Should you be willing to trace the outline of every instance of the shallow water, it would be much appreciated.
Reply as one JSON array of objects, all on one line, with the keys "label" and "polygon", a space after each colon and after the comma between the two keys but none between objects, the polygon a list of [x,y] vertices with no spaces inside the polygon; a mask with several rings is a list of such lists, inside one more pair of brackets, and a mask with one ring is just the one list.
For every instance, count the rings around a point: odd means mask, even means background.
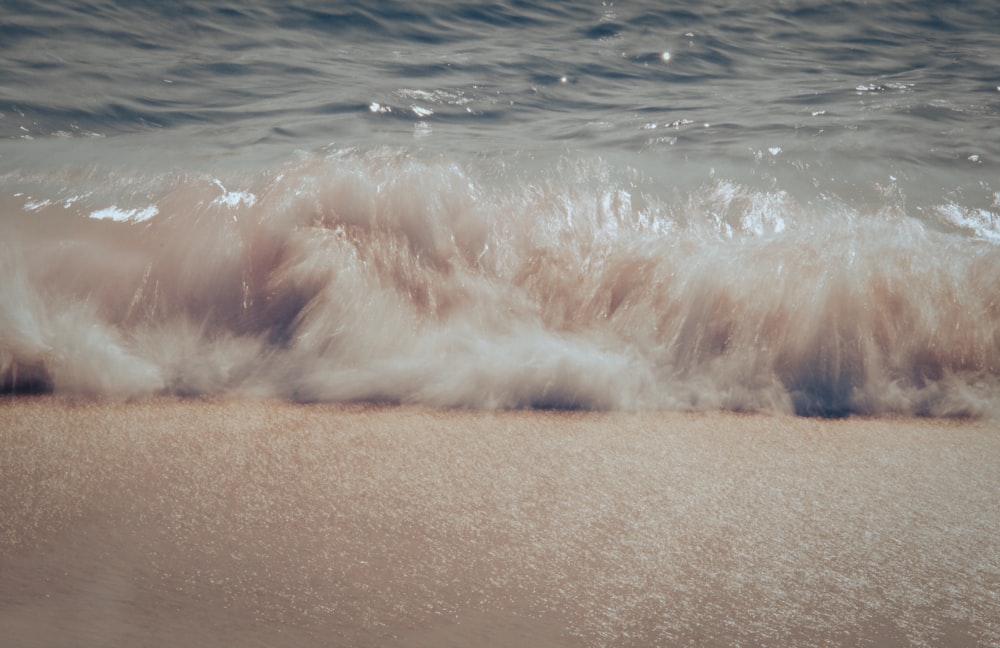
[{"label": "shallow water", "polygon": [[369,4],[365,7],[309,3],[127,5],[116,3],[5,4],[0,53],[0,384],[4,390],[98,395],[259,394],[309,401],[382,400],[452,406],[775,410],[812,414],[996,415],[1000,410],[1000,136],[999,9],[992,3],[696,3],[665,8],[658,3]]}]

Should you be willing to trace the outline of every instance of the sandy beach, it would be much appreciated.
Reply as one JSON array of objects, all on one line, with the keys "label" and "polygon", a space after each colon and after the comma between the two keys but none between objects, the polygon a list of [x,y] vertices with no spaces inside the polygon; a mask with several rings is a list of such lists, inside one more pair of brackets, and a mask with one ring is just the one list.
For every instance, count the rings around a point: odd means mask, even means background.
[{"label": "sandy beach", "polygon": [[995,422],[921,419],[813,419],[769,415],[436,410],[412,407],[301,405],[270,401],[152,399],[122,404],[20,396],[0,400],[0,635],[8,646],[671,646],[786,645],[809,646],[1000,646],[1000,436]]}]

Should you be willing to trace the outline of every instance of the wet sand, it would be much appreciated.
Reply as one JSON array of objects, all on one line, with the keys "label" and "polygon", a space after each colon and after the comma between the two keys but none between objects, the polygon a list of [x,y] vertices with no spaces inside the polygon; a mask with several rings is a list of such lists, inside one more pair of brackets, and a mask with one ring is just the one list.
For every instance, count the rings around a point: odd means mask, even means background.
[{"label": "wet sand", "polygon": [[778,416],[725,414],[443,411],[405,407],[302,405],[265,401],[152,400],[130,403],[72,402],[49,397],[0,398],[0,643],[12,646],[548,646],[785,645],[809,646],[1000,645],[1000,436],[996,422],[868,419],[820,420]]}]

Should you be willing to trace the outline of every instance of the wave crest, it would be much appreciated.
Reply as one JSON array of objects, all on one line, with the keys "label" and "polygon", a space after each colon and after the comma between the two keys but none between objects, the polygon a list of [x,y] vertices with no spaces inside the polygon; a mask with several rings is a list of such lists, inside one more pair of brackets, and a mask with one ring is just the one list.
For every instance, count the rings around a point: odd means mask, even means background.
[{"label": "wave crest", "polygon": [[935,231],[890,205],[867,215],[843,205],[801,205],[783,191],[763,191],[716,179],[686,195],[666,200],[599,164],[570,164],[529,177],[481,172],[446,161],[428,162],[394,150],[315,157],[255,178],[131,178],[116,198],[122,213],[144,214],[142,219],[101,220],[98,199],[52,195],[45,201],[4,195],[0,324],[0,385],[3,389],[119,397],[159,394],[271,396],[306,401],[382,400],[465,407],[676,408],[786,411],[814,415],[871,414],[996,415],[1000,407],[1000,256],[991,242]]}]

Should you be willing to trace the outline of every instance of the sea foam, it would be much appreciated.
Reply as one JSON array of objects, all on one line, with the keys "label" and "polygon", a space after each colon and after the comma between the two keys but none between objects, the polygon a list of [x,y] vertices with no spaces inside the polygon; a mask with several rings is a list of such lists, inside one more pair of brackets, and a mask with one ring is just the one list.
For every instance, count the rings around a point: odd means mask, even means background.
[{"label": "sea foam", "polygon": [[755,188],[714,176],[690,191],[662,196],[617,176],[600,163],[563,165],[543,173],[497,176],[445,159],[426,160],[395,149],[307,157],[264,174],[224,178],[190,173],[126,183],[134,194],[118,196],[114,209],[129,219],[88,219],[102,208],[88,188],[71,188],[75,199],[3,196],[0,255],[0,384],[6,392],[40,391],[106,397],[138,397],[155,394],[268,396],[304,401],[391,401],[450,407],[764,410],[816,415],[872,414],[997,415],[1000,403],[1000,253],[988,237],[972,237],[910,217],[899,200],[865,211],[839,203],[803,205],[785,191]]}]

